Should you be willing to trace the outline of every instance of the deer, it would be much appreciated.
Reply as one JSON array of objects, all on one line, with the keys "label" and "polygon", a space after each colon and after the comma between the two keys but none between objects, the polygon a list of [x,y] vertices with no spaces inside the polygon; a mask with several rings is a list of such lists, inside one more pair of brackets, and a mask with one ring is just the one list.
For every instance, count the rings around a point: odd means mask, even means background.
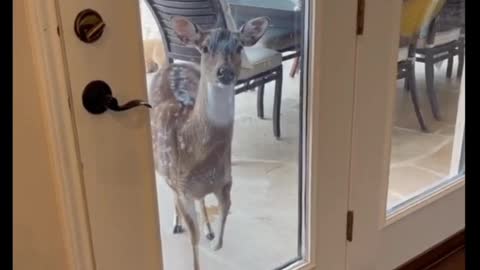
[{"label": "deer", "polygon": [[[219,28],[205,30],[184,17],[174,15],[171,19],[172,27],[179,40],[187,46],[196,47],[201,56],[200,64],[188,63],[172,63],[167,65],[159,72],[155,73],[151,81],[149,99],[152,106],[151,115],[152,137],[156,171],[164,178],[174,195],[175,212],[173,233],[183,233],[182,220],[189,232],[193,255],[193,270],[199,270],[199,257],[198,253],[199,233],[195,206],[195,202],[200,202],[201,207],[200,211],[204,221],[206,238],[211,241],[213,250],[222,249],[226,222],[231,205],[232,171],[231,155],[235,105],[235,86],[241,70],[241,54],[244,47],[253,46],[265,33],[270,21],[267,17],[258,17],[247,21],[237,32]],[[209,194],[214,194],[219,206],[218,238],[213,233],[205,205],[205,197]]]}]

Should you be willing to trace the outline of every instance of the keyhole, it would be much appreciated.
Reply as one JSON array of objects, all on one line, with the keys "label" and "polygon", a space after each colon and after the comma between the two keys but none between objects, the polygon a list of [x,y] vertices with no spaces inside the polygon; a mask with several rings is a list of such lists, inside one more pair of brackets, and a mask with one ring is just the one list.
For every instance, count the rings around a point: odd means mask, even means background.
[{"label": "keyhole", "polygon": [[75,32],[78,38],[84,42],[88,43],[92,43],[98,40],[102,35],[104,31],[105,26],[106,26],[101,17],[97,12],[91,9],[85,9],[78,14],[75,21]]}]

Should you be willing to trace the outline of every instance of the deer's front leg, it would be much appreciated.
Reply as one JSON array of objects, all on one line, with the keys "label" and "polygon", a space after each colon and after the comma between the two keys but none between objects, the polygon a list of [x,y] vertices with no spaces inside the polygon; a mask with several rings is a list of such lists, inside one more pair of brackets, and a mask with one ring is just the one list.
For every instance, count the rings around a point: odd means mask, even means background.
[{"label": "deer's front leg", "polygon": [[181,215],[185,224],[189,231],[192,248],[193,256],[193,270],[200,270],[199,266],[198,243],[199,243],[198,230],[197,226],[198,226],[196,215],[195,206],[195,201],[191,198],[182,194],[176,196],[176,202],[179,212]]},{"label": "deer's front leg", "polygon": [[173,230],[173,234],[179,234],[184,232],[184,229],[181,224],[181,217],[180,217],[177,203],[175,203],[174,215]]},{"label": "deer's front leg", "polygon": [[223,237],[227,218],[231,204],[231,199],[230,194],[232,183],[230,180],[220,191],[214,193],[218,201],[220,208],[220,215],[219,226],[218,230],[219,234],[217,239],[213,246],[213,250],[218,250],[222,248],[223,244]]}]

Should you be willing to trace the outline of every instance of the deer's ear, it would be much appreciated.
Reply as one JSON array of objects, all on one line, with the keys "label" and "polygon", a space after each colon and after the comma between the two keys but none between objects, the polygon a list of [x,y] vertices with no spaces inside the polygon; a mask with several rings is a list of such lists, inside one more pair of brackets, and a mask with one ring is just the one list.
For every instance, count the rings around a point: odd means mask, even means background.
[{"label": "deer's ear", "polygon": [[194,24],[188,19],[184,17],[178,16],[173,16],[172,19],[172,26],[178,38],[186,45],[195,45],[199,44],[203,37],[203,33],[198,26]]},{"label": "deer's ear", "polygon": [[246,22],[240,29],[240,39],[243,45],[246,46],[251,46],[255,45],[258,41],[264,34],[269,26],[270,20],[268,17],[257,17]]}]

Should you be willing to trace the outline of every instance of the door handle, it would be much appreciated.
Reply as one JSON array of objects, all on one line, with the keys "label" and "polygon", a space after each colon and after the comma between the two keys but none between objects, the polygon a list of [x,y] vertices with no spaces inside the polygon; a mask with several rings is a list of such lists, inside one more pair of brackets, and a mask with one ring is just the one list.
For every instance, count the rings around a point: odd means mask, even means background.
[{"label": "door handle", "polygon": [[122,105],[119,105],[118,101],[113,95],[111,89],[109,85],[103,81],[97,80],[89,83],[85,88],[83,92],[82,99],[84,108],[90,113],[95,114],[101,114],[109,109],[113,111],[123,111],[131,109],[135,107],[142,106],[152,108],[150,104],[145,101],[139,100],[133,100],[126,103]]}]

